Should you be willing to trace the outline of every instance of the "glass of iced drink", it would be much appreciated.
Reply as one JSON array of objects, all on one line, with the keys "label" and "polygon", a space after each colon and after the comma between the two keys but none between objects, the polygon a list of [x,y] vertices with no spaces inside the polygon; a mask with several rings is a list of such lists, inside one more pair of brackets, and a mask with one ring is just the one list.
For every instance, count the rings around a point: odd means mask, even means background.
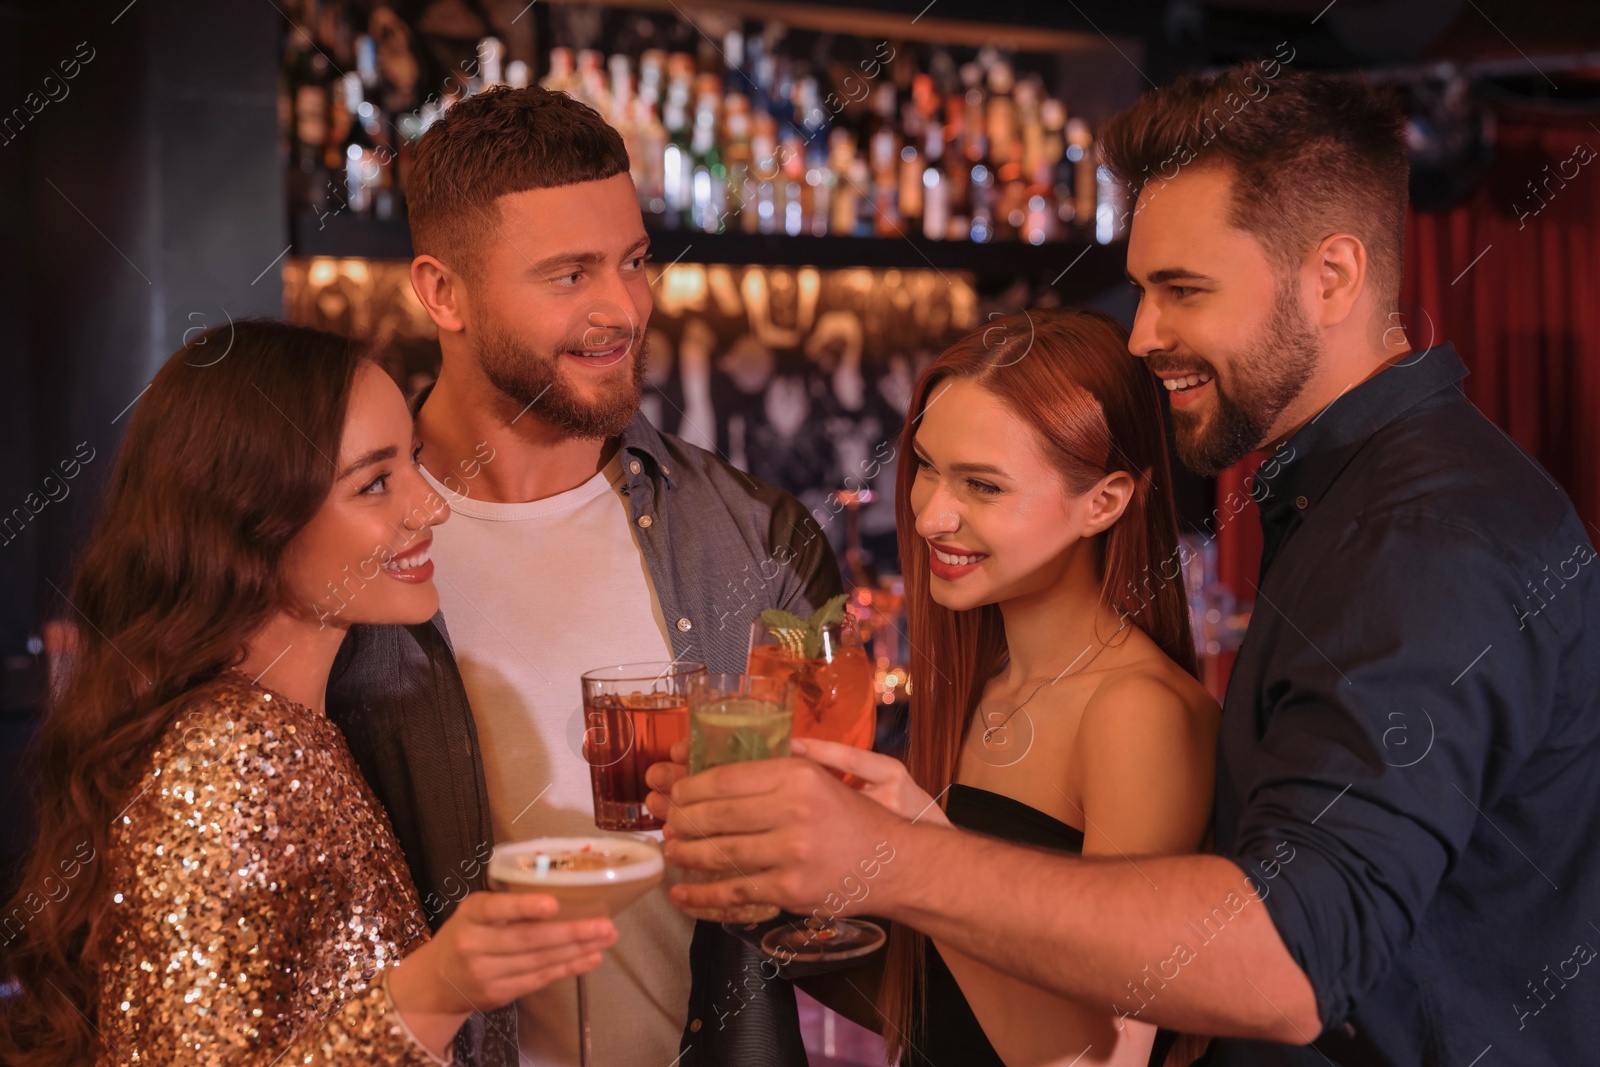
[{"label": "glass of iced drink", "polygon": [[861,749],[871,749],[877,732],[873,666],[849,615],[817,625],[802,619],[803,627],[776,625],[765,614],[752,622],[747,667],[749,673],[793,677],[796,684],[794,707],[794,737],[835,741]]},{"label": "glass of iced drink", "polygon": [[[780,610],[767,609],[752,623],[748,671],[792,679],[795,687],[793,736],[832,741],[871,750],[875,737],[876,723],[873,668],[845,605],[848,597],[840,595],[824,604],[808,619]],[[887,939],[882,928],[866,920],[814,917],[766,931],[761,940],[762,951],[783,962],[830,963],[855,959],[879,950]],[[835,773],[851,786],[857,785],[853,776]]]},{"label": "glass of iced drink", "polygon": [[[687,769],[690,775],[731,763],[789,756],[792,732],[794,683],[792,678],[749,674],[702,673],[692,676],[687,682],[689,713],[689,757]],[[774,905],[750,904],[724,909],[683,909],[697,919],[720,922],[762,922],[776,917],[780,910]],[[687,871],[685,881],[693,882],[721,881],[727,873]]]},{"label": "glass of iced drink", "polygon": [[688,709],[686,685],[689,678],[706,670],[701,662],[677,661],[624,664],[597,669],[581,675],[584,715],[583,756],[590,766],[596,827],[614,832],[659,829],[663,824],[649,814],[644,802],[649,790],[644,774],[653,763],[668,761],[672,744],[688,735]]}]

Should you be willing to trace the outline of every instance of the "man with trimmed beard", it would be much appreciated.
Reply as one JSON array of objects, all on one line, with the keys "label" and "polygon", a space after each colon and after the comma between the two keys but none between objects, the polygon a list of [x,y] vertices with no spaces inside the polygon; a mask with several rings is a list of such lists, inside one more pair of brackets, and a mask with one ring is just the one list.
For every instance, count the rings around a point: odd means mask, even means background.
[{"label": "man with trimmed beard", "polygon": [[[712,672],[743,670],[750,621],[767,607],[807,615],[842,587],[837,563],[819,527],[794,498],[651,426],[639,412],[651,294],[647,239],[621,138],[596,112],[558,92],[494,89],[459,102],[420,139],[407,190],[414,249],[412,287],[438,329],[443,361],[438,381],[413,401],[422,470],[456,518],[397,562],[408,568],[436,561],[442,614],[425,627],[353,627],[330,683],[329,705],[394,823],[435,928],[468,890],[484,888],[484,864],[496,842],[595,833],[579,675],[602,666],[670,660],[703,661]],[[766,979],[759,951],[710,924],[690,921],[657,888],[615,919],[620,940],[589,978],[595,1062],[610,1067],[804,1065],[792,988]],[[578,1064],[575,983],[562,981],[463,1028],[457,1064],[566,1066]]]},{"label": "man with trimmed beard", "polygon": [[1215,855],[1082,859],[1017,847],[920,820],[949,782],[912,782],[880,756],[852,752],[834,764],[874,783],[865,797],[802,758],[684,777],[674,764],[653,768],[651,808],[667,815],[668,861],[696,869],[738,868],[741,879],[673,887],[673,899],[698,908],[761,900],[806,913],[833,893],[838,870],[886,841],[896,856],[873,882],[870,907],[994,968],[1070,998],[1190,1034],[1213,1035],[1207,1065],[1457,1065],[1593,1063],[1600,1036],[1592,962],[1600,937],[1600,568],[1583,522],[1549,474],[1463,397],[1464,365],[1448,342],[1414,351],[1398,318],[1408,178],[1404,117],[1392,100],[1361,81],[1293,73],[1273,62],[1180,81],[1151,93],[1101,131],[1106,162],[1135,195],[1127,269],[1142,298],[1128,342],[1170,395],[1180,458],[1196,470],[1216,473],[1257,448],[1278,448],[1260,507],[1265,546],[1250,625],[1225,696],[1216,775]]}]

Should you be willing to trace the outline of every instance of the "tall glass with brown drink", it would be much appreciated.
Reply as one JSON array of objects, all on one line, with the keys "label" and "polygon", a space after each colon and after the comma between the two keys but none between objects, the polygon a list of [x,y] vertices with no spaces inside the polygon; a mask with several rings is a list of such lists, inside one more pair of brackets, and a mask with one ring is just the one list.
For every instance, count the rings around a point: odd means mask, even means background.
[{"label": "tall glass with brown drink", "polygon": [[583,754],[590,767],[596,827],[603,830],[630,831],[658,829],[663,825],[646,810],[644,801],[649,791],[644,775],[652,764],[669,760],[671,744],[688,736],[687,680],[706,671],[704,663],[676,661],[626,664],[589,671],[582,676],[584,727]]}]

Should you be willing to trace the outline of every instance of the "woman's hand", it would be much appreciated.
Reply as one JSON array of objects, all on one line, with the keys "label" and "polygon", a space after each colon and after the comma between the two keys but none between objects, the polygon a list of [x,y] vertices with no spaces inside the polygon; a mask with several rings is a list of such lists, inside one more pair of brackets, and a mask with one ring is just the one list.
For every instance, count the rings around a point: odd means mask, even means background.
[{"label": "woman's hand", "polygon": [[914,821],[924,821],[936,825],[950,825],[945,813],[933,797],[917,785],[902,762],[892,757],[829,741],[797,738],[791,741],[791,754],[854,777],[846,782],[896,815]]},{"label": "woman's hand", "polygon": [[[904,764],[894,758],[830,741],[794,738],[791,742],[791,754],[848,775],[847,784],[895,814],[910,820],[945,826],[951,825],[942,808],[912,780]],[[647,772],[647,781],[652,790],[647,799],[647,808],[658,818],[667,820],[673,805],[669,798],[673,785],[686,776],[687,740],[674,743],[669,761],[655,764]],[[668,829],[663,835],[669,839],[675,835]]]},{"label": "woman's hand", "polygon": [[460,1025],[473,1011],[490,1011],[561,979],[588,972],[600,964],[602,950],[616,943],[617,931],[609,918],[561,922],[551,921],[559,906],[550,895],[479,891],[467,895],[433,938],[408,955],[386,979],[394,1005],[415,1036],[436,1055],[444,1055]]}]

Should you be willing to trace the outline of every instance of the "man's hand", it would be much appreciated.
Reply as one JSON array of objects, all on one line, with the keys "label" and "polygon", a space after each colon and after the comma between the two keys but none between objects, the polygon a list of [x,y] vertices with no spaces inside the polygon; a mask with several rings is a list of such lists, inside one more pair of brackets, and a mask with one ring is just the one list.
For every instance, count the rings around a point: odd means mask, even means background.
[{"label": "man's hand", "polygon": [[666,796],[676,782],[687,776],[688,739],[684,738],[674,743],[670,750],[670,762],[655,763],[646,770],[646,781],[652,791],[647,795],[646,806],[657,818],[665,820],[669,802]]},{"label": "man's hand", "polygon": [[706,884],[681,884],[671,889],[672,902],[686,908],[721,908],[752,902],[771,903],[802,914],[824,906],[832,916],[857,912],[895,856],[895,842],[910,823],[846,786],[817,763],[793,758],[735,763],[687,777],[677,764],[656,764],[647,777],[654,790],[646,801],[652,813],[665,820],[666,861],[689,869],[737,872],[727,880]]}]

